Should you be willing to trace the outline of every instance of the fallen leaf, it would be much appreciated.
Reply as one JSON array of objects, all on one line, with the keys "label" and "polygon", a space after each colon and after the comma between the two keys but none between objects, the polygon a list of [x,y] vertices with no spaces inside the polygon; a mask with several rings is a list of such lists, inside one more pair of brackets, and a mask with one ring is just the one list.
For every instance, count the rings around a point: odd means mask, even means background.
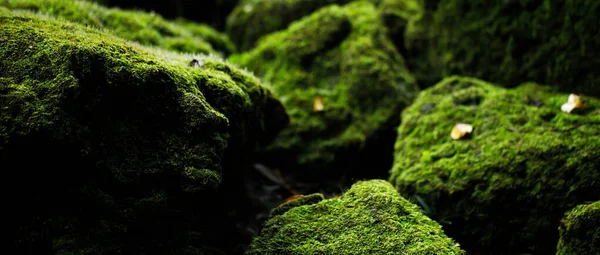
[{"label": "fallen leaf", "polygon": [[451,135],[451,137],[455,140],[461,139],[462,138],[471,133],[473,129],[473,126],[469,124],[461,123],[457,123],[452,130]]},{"label": "fallen leaf", "polygon": [[561,108],[562,111],[567,113],[571,113],[574,109],[583,107],[584,105],[581,100],[580,96],[574,94],[570,94],[567,102],[562,105]]},{"label": "fallen leaf", "polygon": [[313,109],[315,112],[319,112],[324,110],[324,105],[323,98],[320,96],[318,96],[315,100],[314,102]]},{"label": "fallen leaf", "polygon": [[300,198],[304,196],[305,195],[296,194],[298,195],[294,195],[287,198],[284,202],[285,204],[285,202],[289,202]]}]

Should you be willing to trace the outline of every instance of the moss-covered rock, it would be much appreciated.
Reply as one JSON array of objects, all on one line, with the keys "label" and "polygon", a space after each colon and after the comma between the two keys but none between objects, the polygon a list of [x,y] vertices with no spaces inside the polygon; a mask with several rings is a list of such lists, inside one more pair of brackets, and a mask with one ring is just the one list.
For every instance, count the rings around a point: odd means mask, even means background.
[{"label": "moss-covered rock", "polygon": [[[567,101],[569,95],[556,93],[550,88],[530,83],[522,85],[515,89],[504,89],[474,78],[450,77],[421,93],[414,103],[402,113],[402,123],[398,130],[395,161],[390,180],[404,197],[418,200],[427,210],[430,217],[443,224],[448,235],[457,239],[466,250],[486,254],[507,252],[518,253],[552,254],[558,240],[557,224],[566,210],[585,201],[594,201],[600,199],[600,130],[599,100],[583,96],[586,107],[569,114],[561,111],[561,105]],[[470,123],[474,128],[472,135],[465,140],[452,140],[450,133],[456,123]]]},{"label": "moss-covered rock", "polygon": [[560,228],[559,226],[560,237],[557,248],[557,255],[569,255],[573,254],[584,255],[588,255],[597,254],[600,250],[600,200],[592,203],[579,205],[569,211],[561,221]]},{"label": "moss-covered rock", "polygon": [[[382,180],[360,181],[349,190],[341,196],[321,201],[313,199],[319,195],[307,196],[299,202],[295,200],[282,205],[287,210],[271,215],[259,237],[255,238],[246,254],[250,255],[259,254],[263,255],[278,254],[302,255],[313,254],[361,254],[464,254],[457,244],[444,235],[440,225],[422,214],[417,206],[409,202],[400,196],[390,184]],[[294,207],[288,208],[290,203],[295,203]]]},{"label": "moss-covered rock", "polygon": [[[290,116],[291,123],[267,149],[266,164],[285,170],[300,170],[300,176],[314,178],[316,173],[321,179],[331,175],[338,177],[339,172],[365,168],[360,164],[367,164],[373,169],[389,169],[391,162],[391,149],[393,145],[387,139],[393,139],[400,112],[416,95],[418,89],[412,76],[405,68],[402,56],[397,52],[388,37],[374,6],[370,2],[358,1],[342,7],[335,5],[328,6],[293,24],[286,30],[266,36],[254,50],[240,55],[233,55],[229,60],[249,68],[272,84],[274,90],[280,97]],[[320,100],[324,109],[314,108]],[[389,156],[389,160],[378,160]]]},{"label": "moss-covered rock", "polygon": [[[226,31],[233,41],[237,43],[242,50],[247,50],[254,47],[259,38],[270,33],[287,28],[288,25],[294,21],[298,20],[325,6],[333,4],[344,5],[354,0],[324,0],[314,1],[292,0],[242,0],[231,13],[227,19]],[[395,31],[404,31],[404,28],[409,21],[413,19],[413,15],[421,14],[421,6],[417,0],[369,0],[381,10],[381,15],[385,17],[386,23]]]},{"label": "moss-covered rock", "polygon": [[222,34],[205,25],[186,22],[171,22],[164,19],[159,14],[113,8],[107,8],[92,2],[78,0],[74,1],[66,0],[1,0],[0,5],[16,10],[30,10],[78,23],[99,28],[106,29],[123,38],[136,41],[144,45],[158,46],[169,50],[199,54],[229,54],[235,50],[234,46],[226,35]]},{"label": "moss-covered rock", "polygon": [[222,165],[224,154],[236,158],[229,150],[245,152],[239,158],[247,157],[258,144],[267,143],[285,123],[286,117],[282,106],[256,78],[218,59],[205,57],[192,61],[192,56],[151,49],[92,28],[25,13],[12,13],[3,8],[0,13],[0,162],[6,182],[3,186],[11,194],[5,202],[9,232],[15,232],[14,249],[27,254],[192,254],[217,254],[216,248],[232,249],[231,227],[220,207],[232,201],[221,201],[215,191],[222,179]]},{"label": "moss-covered rock", "polygon": [[206,41],[209,42],[213,49],[226,55],[236,52],[236,48],[227,35],[223,33],[218,32],[211,27],[203,24],[199,24],[184,18],[178,18],[175,20],[175,24],[183,26],[195,36],[201,38]]},{"label": "moss-covered rock", "polygon": [[344,4],[352,0],[325,0],[315,1],[293,0],[242,0],[227,17],[226,32],[232,39],[239,46],[240,50],[248,50],[254,47],[256,42],[259,38],[272,32],[285,29],[292,22],[310,14],[320,8],[330,4]]},{"label": "moss-covered rock", "polygon": [[596,49],[600,48],[599,25],[600,1],[592,0],[570,1],[536,1],[532,0],[520,1],[491,1],[445,0],[428,4],[427,11],[405,35],[406,47],[409,54],[405,55],[410,69],[415,71],[415,75],[420,85],[432,85],[444,77],[453,74],[476,77],[507,87],[513,87],[525,81],[532,81],[561,88],[567,92],[600,96],[600,73],[596,70],[600,63],[600,54]]}]

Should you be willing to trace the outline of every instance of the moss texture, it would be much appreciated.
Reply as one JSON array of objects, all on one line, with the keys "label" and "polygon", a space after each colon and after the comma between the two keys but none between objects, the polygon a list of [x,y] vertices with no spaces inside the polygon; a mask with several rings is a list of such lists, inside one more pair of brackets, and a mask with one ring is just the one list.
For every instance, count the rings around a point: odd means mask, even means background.
[{"label": "moss texture", "polygon": [[234,46],[225,35],[220,33],[205,25],[186,22],[171,22],[164,19],[159,14],[113,8],[107,8],[92,2],[85,1],[55,0],[0,0],[0,5],[16,10],[21,9],[39,12],[70,21],[107,30],[123,38],[136,41],[144,45],[158,46],[173,51],[195,53],[228,55],[235,50]]},{"label": "moss texture", "polygon": [[[474,78],[450,77],[421,93],[414,103],[402,113],[402,123],[398,130],[398,138],[395,148],[395,161],[390,180],[402,195],[418,201],[433,219],[443,224],[448,235],[456,239],[469,252],[488,254],[517,253],[552,254],[558,240],[557,224],[566,210],[585,201],[594,201],[600,198],[600,132],[600,103],[597,99],[582,97],[587,107],[570,114],[565,113],[560,110],[562,104],[567,101],[568,94],[559,94],[549,88],[531,83],[524,84],[515,89],[504,89]],[[473,125],[474,130],[470,138],[463,140],[452,140],[450,133],[455,123],[467,123]]]},{"label": "moss texture", "polygon": [[285,29],[291,23],[315,11],[324,6],[331,4],[341,4],[349,2],[351,0],[326,0],[314,1],[292,0],[242,0],[227,17],[226,32],[232,39],[239,46],[240,50],[248,50],[254,47],[258,39],[263,36],[276,31]]},{"label": "moss texture", "polygon": [[172,1],[166,0],[158,1],[136,0],[91,0],[100,3],[104,5],[125,8],[139,8],[150,11],[155,11],[159,13],[164,17],[171,19],[182,17],[198,22],[209,25],[219,30],[224,30],[225,22],[227,16],[233,9],[240,0],[213,0],[191,1]]},{"label": "moss texture", "polygon": [[319,202],[315,201],[308,204],[299,204],[280,214],[272,215],[265,225],[259,237],[253,240],[247,255],[294,254],[302,255],[317,254],[361,254],[464,254],[457,244],[445,236],[439,224],[428,218],[419,211],[418,207],[401,197],[390,184],[382,180],[360,181],[349,190],[341,196]]},{"label": "moss texture", "polygon": [[[284,130],[272,145],[268,147],[266,160],[269,165],[288,170],[299,169],[303,177],[314,177],[325,178],[328,174],[338,177],[334,170],[349,171],[362,168],[359,163],[369,164],[374,170],[383,163],[387,172],[391,163],[391,152],[389,161],[377,159],[387,156],[393,145],[387,140],[393,139],[400,111],[416,96],[418,89],[412,76],[405,68],[402,56],[397,52],[388,37],[374,6],[370,2],[358,1],[342,7],[335,5],[328,6],[293,24],[286,30],[266,36],[255,49],[249,52],[231,57],[230,61],[249,68],[272,85],[274,90],[280,97],[290,117],[290,126]],[[319,96],[324,102],[324,111],[314,111],[313,106]]]},{"label": "moss texture", "polygon": [[258,144],[269,142],[287,120],[282,106],[256,78],[215,58],[199,58],[199,65],[189,66],[192,57],[144,47],[92,28],[25,13],[12,13],[2,9],[0,16],[0,157],[7,184],[3,185],[12,195],[6,202],[10,221],[8,228],[16,234],[14,242],[15,249],[28,254],[169,254],[218,254],[212,247],[230,248],[230,227],[219,207],[226,202],[215,196],[215,190],[222,181],[222,169],[222,159],[232,150],[245,152],[238,158],[247,157]]},{"label": "moss texture", "polygon": [[[248,50],[254,47],[259,38],[273,32],[286,29],[292,22],[300,19],[323,7],[333,4],[344,5],[354,0],[324,0],[314,1],[292,0],[242,0],[230,14],[227,19],[226,30],[227,34],[237,43],[242,50]],[[395,31],[402,31],[408,21],[416,13],[420,13],[420,6],[417,0],[368,0],[381,10],[381,15],[385,17],[386,23],[392,26]]]},{"label": "moss texture", "polygon": [[588,255],[597,254],[600,249],[600,200],[589,204],[578,205],[567,213],[561,222],[559,230],[560,234],[560,239],[557,248],[557,255],[569,255],[573,254],[584,255]]},{"label": "moss texture", "polygon": [[405,55],[410,69],[414,71],[420,85],[431,85],[437,82],[443,77],[453,74],[480,78],[507,87],[513,87],[525,81],[530,81],[562,88],[567,93],[584,93],[594,96],[600,96],[600,73],[596,70],[600,63],[600,55],[596,49],[600,47],[599,25],[600,2],[595,0],[570,1],[536,0],[512,1],[490,1],[447,0],[427,6],[428,12],[407,32],[405,40],[409,44],[404,46],[410,54]]}]

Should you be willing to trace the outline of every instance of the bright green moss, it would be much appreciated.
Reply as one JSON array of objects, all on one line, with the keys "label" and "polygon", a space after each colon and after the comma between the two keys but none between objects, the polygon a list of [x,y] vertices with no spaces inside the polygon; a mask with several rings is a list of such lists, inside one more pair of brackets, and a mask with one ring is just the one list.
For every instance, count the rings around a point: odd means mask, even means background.
[{"label": "bright green moss", "polygon": [[373,254],[464,254],[457,244],[445,235],[439,225],[421,213],[416,205],[412,204],[400,196],[389,183],[382,180],[373,180],[357,182],[345,194],[335,198],[307,204],[299,204],[280,214],[272,214],[270,218],[266,223],[259,237],[255,238],[246,254],[250,255],[259,254],[263,255],[280,254],[299,255],[322,254],[356,255]]},{"label": "bright green moss", "polygon": [[588,255],[597,254],[600,249],[600,201],[595,202],[590,204],[578,205],[567,213],[561,222],[559,230],[560,234],[560,239],[557,248],[557,255]]},{"label": "bright green moss", "polygon": [[[290,23],[300,19],[323,7],[333,4],[344,5],[355,0],[323,0],[315,1],[293,0],[242,0],[227,18],[227,22],[226,29],[231,38],[239,45],[241,50],[248,50],[254,47],[259,38],[275,31],[286,29]],[[385,24],[390,26],[393,31],[403,32],[406,23],[413,19],[414,15],[421,13],[421,9],[418,0],[368,0],[381,10],[381,14],[386,20]]]},{"label": "bright green moss", "polygon": [[222,170],[235,174],[236,170],[221,166],[224,154],[239,159],[248,157],[257,144],[268,143],[287,120],[282,106],[256,78],[215,58],[202,57],[198,66],[189,66],[192,56],[147,48],[95,29],[30,14],[0,12],[0,156],[4,178],[9,181],[4,187],[13,194],[5,202],[11,221],[8,227],[16,236],[11,242],[15,249],[28,254],[95,254],[190,253],[215,254],[214,247],[231,249],[225,240],[232,234],[214,191],[221,184]]},{"label": "bright green moss", "polygon": [[114,8],[107,8],[92,2],[85,1],[53,0],[1,0],[0,5],[17,10],[26,10],[35,11],[89,26],[106,29],[123,38],[136,41],[142,44],[158,46],[167,49],[182,52],[212,54],[228,54],[234,51],[233,45],[225,35],[221,34],[207,26],[185,22],[169,22],[157,14],[137,11],[131,11]]},{"label": "bright green moss", "polygon": [[[419,201],[433,219],[443,224],[446,232],[451,237],[456,238],[467,251],[486,254],[517,253],[552,254],[558,241],[557,223],[567,209],[585,201],[594,201],[600,198],[600,132],[600,101],[587,97],[582,98],[587,107],[568,114],[560,110],[562,104],[568,100],[568,94],[559,94],[549,88],[530,83],[522,85],[515,89],[504,89],[474,78],[448,77],[433,87],[422,92],[413,104],[402,112],[402,123],[398,130],[395,161],[390,180],[403,196]],[[455,123],[468,123],[475,127],[470,138],[462,140],[452,140],[450,133]]]},{"label": "bright green moss", "polygon": [[[286,30],[266,36],[254,50],[240,55],[233,55],[229,60],[248,68],[271,84],[281,99],[290,117],[291,123],[268,149],[264,161],[271,165],[286,170],[300,169],[303,179],[315,174],[322,178],[352,169],[364,169],[358,165],[367,162],[374,170],[379,165],[389,163],[376,160],[392,147],[391,143],[373,141],[379,137],[390,139],[387,130],[393,130],[397,124],[400,110],[414,98],[418,90],[411,75],[404,67],[403,58],[395,49],[390,41],[373,5],[360,0],[342,7],[335,5],[323,8],[311,15],[293,24]],[[324,102],[324,111],[314,111],[313,106],[319,96]],[[372,144],[372,149],[364,149]]]},{"label": "bright green moss", "polygon": [[562,88],[565,92],[576,92],[596,96],[600,95],[600,73],[596,70],[600,63],[600,56],[597,50],[600,46],[599,27],[600,1],[594,0],[568,1],[541,0],[497,1],[446,0],[433,5],[418,23],[420,32],[410,31],[406,34],[407,50],[410,54],[405,56],[410,69],[414,71],[420,85],[432,85],[444,77],[451,74],[470,76],[484,79],[506,87],[513,87],[525,81],[533,81]]},{"label": "bright green moss", "polygon": [[236,48],[234,44],[230,41],[228,36],[222,33],[218,32],[211,27],[207,25],[203,24],[199,24],[182,18],[178,18],[175,22],[179,25],[184,26],[188,30],[195,36],[201,38],[209,43],[216,51],[224,53],[225,55],[229,55],[235,52]]},{"label": "bright green moss", "polygon": [[323,0],[315,1],[293,0],[241,0],[240,2],[228,16],[226,24],[226,29],[227,33],[232,39],[239,46],[240,50],[248,50],[254,47],[256,42],[259,38],[272,32],[285,29],[290,23],[303,17],[311,13],[324,6],[331,4],[344,4],[352,0]]}]

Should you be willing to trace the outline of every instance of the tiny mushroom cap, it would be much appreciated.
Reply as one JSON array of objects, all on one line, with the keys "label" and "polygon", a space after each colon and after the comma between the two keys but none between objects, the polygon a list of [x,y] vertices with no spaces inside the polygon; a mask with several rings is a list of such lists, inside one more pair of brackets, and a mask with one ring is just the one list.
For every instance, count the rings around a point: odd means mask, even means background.
[{"label": "tiny mushroom cap", "polygon": [[452,130],[451,135],[451,137],[455,140],[461,139],[462,138],[471,133],[472,133],[473,129],[473,126],[469,124],[461,123],[457,123]]},{"label": "tiny mushroom cap", "polygon": [[570,94],[567,102],[562,105],[561,108],[562,111],[567,113],[571,113],[574,109],[583,107],[584,106],[581,100],[580,96],[574,94]]}]

